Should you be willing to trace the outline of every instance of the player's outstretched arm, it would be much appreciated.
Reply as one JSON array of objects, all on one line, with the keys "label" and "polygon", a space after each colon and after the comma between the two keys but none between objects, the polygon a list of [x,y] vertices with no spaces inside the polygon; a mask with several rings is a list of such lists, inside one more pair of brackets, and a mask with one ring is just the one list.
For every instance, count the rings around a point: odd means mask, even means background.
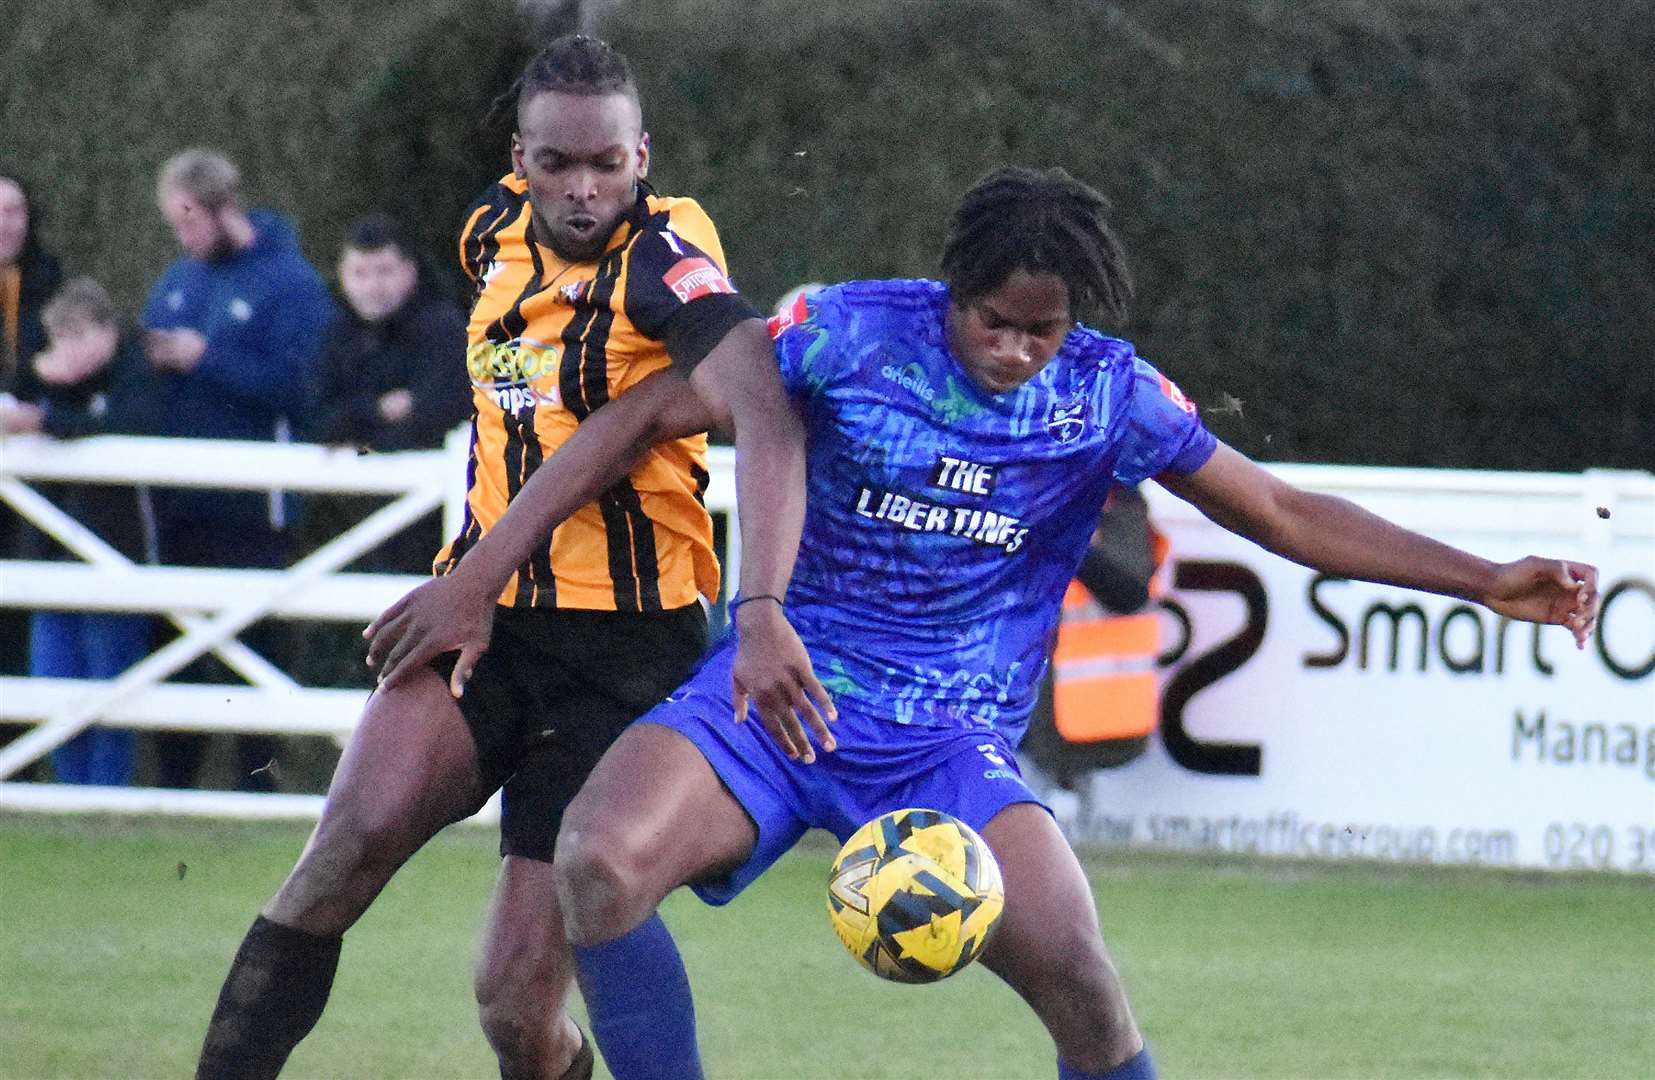
[{"label": "player's outstretched arm", "polygon": [[1533,556],[1500,565],[1403,528],[1338,497],[1306,492],[1283,481],[1222,443],[1207,463],[1188,477],[1160,477],[1162,485],[1193,504],[1216,523],[1290,560],[1338,576],[1397,585],[1467,599],[1514,619],[1567,626],[1582,649],[1595,624],[1599,602],[1596,568],[1588,564]]}]

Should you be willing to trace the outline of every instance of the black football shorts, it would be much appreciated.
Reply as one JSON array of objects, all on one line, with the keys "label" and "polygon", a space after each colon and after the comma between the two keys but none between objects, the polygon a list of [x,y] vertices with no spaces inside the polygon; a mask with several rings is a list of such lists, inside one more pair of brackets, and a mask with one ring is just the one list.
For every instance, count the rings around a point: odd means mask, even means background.
[{"label": "black football shorts", "polygon": [[[703,608],[698,604],[659,614],[524,608],[497,608],[490,646],[467,681],[459,706],[475,740],[482,779],[491,787],[502,786],[501,853],[551,862],[562,815],[604,752],[631,722],[658,703],[690,675],[707,644],[707,624]],[[447,653],[432,664],[446,682],[458,657]]]}]

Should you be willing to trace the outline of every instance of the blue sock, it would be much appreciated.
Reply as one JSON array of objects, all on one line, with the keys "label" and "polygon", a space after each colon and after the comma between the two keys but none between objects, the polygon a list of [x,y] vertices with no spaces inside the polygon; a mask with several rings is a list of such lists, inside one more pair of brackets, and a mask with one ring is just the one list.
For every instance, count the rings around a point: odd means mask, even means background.
[{"label": "blue sock", "polygon": [[1060,1059],[1058,1063],[1058,1080],[1156,1080],[1157,1072],[1146,1047],[1131,1058],[1113,1069],[1100,1073],[1087,1073],[1066,1064]]},{"label": "blue sock", "polygon": [[590,1014],[592,1032],[607,1066],[617,1080],[702,1080],[703,1075],[696,1038],[694,1006],[687,974],[673,938],[657,913],[636,929],[609,943],[574,948],[579,984]]}]

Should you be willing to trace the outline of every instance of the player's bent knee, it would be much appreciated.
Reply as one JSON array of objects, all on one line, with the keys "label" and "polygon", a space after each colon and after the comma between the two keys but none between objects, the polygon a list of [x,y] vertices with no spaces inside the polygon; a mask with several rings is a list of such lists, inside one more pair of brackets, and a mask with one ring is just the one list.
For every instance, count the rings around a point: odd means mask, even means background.
[{"label": "player's bent knee", "polygon": [[617,938],[647,915],[648,898],[644,894],[645,880],[641,855],[623,834],[565,827],[558,839],[553,867],[567,937],[573,945],[589,945]]},{"label": "player's bent knee", "polygon": [[1058,965],[1057,974],[1061,982],[1081,1000],[1095,1003],[1094,1007],[1100,1014],[1099,1021],[1112,1016],[1118,1004],[1124,1002],[1124,995],[1117,969],[1099,942],[1089,947],[1076,949]]},{"label": "player's bent knee", "polygon": [[1090,1053],[1125,1060],[1140,1044],[1135,1025],[1118,972],[1099,938],[1092,937],[1055,958],[1049,968],[1043,997],[1058,1003],[1056,1011],[1066,1017],[1071,1039],[1085,1047]]},{"label": "player's bent knee", "polygon": [[503,1061],[521,1060],[531,1056],[538,1037],[538,1029],[546,1025],[546,1012],[544,1008],[533,1010],[522,1008],[519,1002],[509,995],[498,999],[479,1002],[479,1021],[489,1045]]},{"label": "player's bent knee", "polygon": [[[1105,1034],[1131,1020],[1119,975],[1100,936],[1091,933],[1077,932],[1072,934],[1057,932],[1041,942],[1036,956],[1028,956],[1016,981],[1021,984],[1018,989],[1033,1002],[1046,1003],[1064,1014],[1075,1017],[1085,1027]],[[1044,1014],[1048,1009],[1037,1005]]]},{"label": "player's bent knee", "polygon": [[404,860],[407,843],[408,823],[370,812],[341,814],[323,822],[300,864],[315,876],[345,887],[351,880],[360,876],[388,876]]}]

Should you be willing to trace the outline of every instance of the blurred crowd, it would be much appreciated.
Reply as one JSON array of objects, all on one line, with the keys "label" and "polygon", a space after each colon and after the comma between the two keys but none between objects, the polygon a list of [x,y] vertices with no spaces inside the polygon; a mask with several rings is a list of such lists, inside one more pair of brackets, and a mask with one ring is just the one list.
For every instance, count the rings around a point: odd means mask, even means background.
[{"label": "blurred crowd", "polygon": [[[215,151],[190,148],[164,163],[156,182],[156,208],[177,240],[178,257],[159,271],[136,318],[122,311],[95,277],[66,274],[45,241],[40,211],[23,176],[0,165],[0,432],[66,439],[102,434],[313,442],[377,452],[436,447],[471,414],[470,389],[464,363],[466,315],[440,285],[401,224],[380,212],[361,216],[337,240],[333,284],[304,258],[292,225],[274,211],[244,206],[237,165]],[[1064,789],[1073,788],[1086,770],[1119,763],[1139,753],[1156,722],[1154,658],[1160,647],[1146,589],[1164,556],[1135,492],[1103,515],[1086,568],[1066,599],[1056,658],[1024,751]],[[294,498],[270,493],[64,484],[43,488],[48,497],[130,561],[176,567],[284,568],[372,512],[375,499],[342,496]],[[0,672],[53,678],[112,679],[154,650],[173,629],[148,615],[76,611],[21,611],[0,607]],[[355,628],[262,621],[241,634],[241,641],[306,685],[368,686]],[[30,778],[108,785],[129,785],[139,773],[138,737],[131,731],[94,725],[54,752]],[[142,781],[166,787],[199,786],[210,736],[169,731],[152,735]],[[352,564],[351,570],[425,574],[442,539],[436,512]],[[228,774],[240,790],[273,790],[281,773],[275,736],[234,735]],[[64,561],[76,557],[0,503],[0,557]],[[238,678],[209,656],[178,673],[183,681],[233,683]]]},{"label": "blurred crowd", "polygon": [[[238,166],[219,152],[189,148],[165,162],[156,180],[157,210],[177,240],[178,256],[158,272],[139,313],[123,312],[95,277],[66,270],[51,252],[50,235],[26,177],[0,163],[0,433],[66,439],[98,434],[315,442],[378,451],[435,448],[470,414],[470,392],[463,363],[465,316],[457,301],[441,288],[399,222],[381,213],[366,214],[337,239],[333,283],[303,256],[293,225],[273,211],[245,206]],[[295,499],[261,493],[73,484],[46,491],[50,499],[131,561],[201,567],[282,568],[372,509],[372,501],[332,498]],[[146,655],[167,630],[145,615],[0,609],[0,671],[58,678],[112,678]],[[133,732],[94,726],[52,754],[50,773],[63,782],[125,785],[133,781],[138,745]],[[372,552],[352,569],[425,573],[439,540],[435,515]],[[169,732],[153,737],[154,783],[175,788],[196,785],[208,736]],[[73,559],[60,544],[0,505],[0,558]],[[235,787],[271,790],[272,737],[236,736]],[[244,643],[290,670],[304,663],[278,625],[260,622],[242,636]],[[179,675],[185,680],[229,680],[215,662],[201,661]]]}]

